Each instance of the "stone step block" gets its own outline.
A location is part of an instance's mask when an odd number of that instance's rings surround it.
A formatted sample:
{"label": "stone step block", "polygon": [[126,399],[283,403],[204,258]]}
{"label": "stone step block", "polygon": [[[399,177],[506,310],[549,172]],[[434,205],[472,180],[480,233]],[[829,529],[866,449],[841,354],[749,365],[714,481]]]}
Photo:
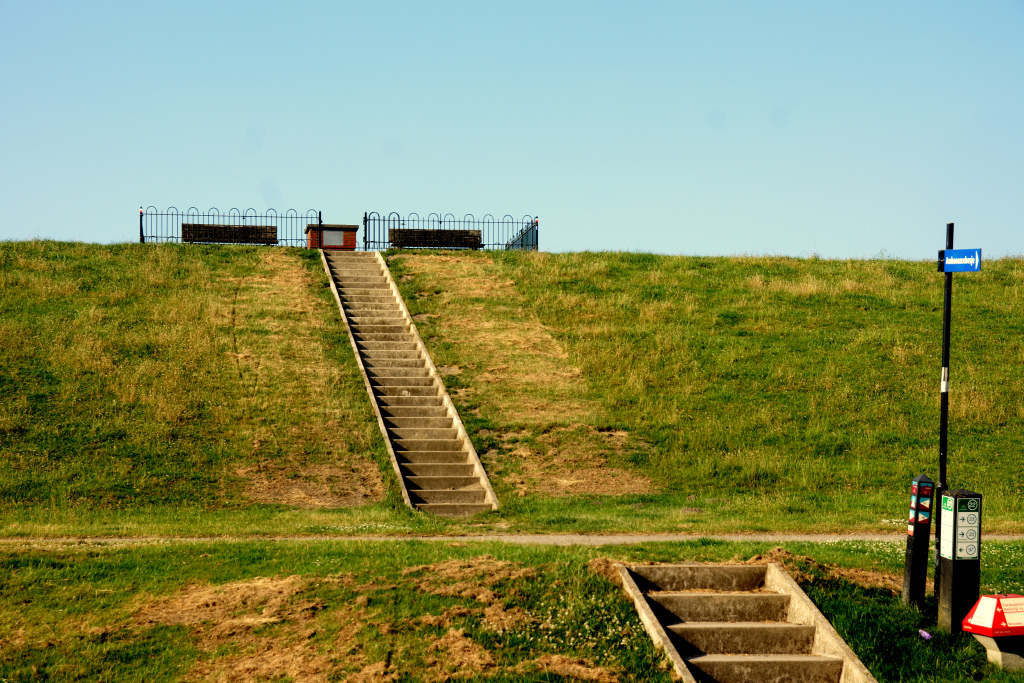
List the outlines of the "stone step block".
{"label": "stone step block", "polygon": [[817,655],[707,655],[690,659],[686,662],[698,681],[712,681],[720,683],[839,683],[843,667],[843,658]]}

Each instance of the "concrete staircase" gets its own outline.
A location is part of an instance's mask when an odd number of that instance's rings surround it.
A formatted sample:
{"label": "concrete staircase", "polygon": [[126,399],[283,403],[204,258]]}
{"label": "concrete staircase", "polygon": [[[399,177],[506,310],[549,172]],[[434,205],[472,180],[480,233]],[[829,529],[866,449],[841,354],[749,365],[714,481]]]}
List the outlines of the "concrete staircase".
{"label": "concrete staircase", "polygon": [[632,599],[651,638],[669,656],[678,677],[691,683],[874,683],[874,678],[797,584],[779,564],[762,565],[618,565],[624,588]]}
{"label": "concrete staircase", "polygon": [[384,261],[378,252],[321,251],[322,260],[342,316],[347,325],[350,339],[407,505],[441,516],[462,517],[498,508],[498,502],[477,454],[433,364]]}

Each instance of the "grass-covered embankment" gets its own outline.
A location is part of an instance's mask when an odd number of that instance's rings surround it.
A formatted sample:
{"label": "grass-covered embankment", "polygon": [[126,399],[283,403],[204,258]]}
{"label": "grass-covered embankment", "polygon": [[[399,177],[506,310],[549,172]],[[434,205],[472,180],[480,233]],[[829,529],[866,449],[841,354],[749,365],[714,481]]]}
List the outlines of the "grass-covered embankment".
{"label": "grass-covered embankment", "polygon": [[[390,259],[437,364],[449,368],[446,380],[491,470],[508,516],[524,519],[534,528],[686,530],[899,530],[903,525],[910,478],[925,471],[937,479],[937,438],[941,332],[942,278],[931,262],[754,258],[706,258],[623,253],[522,254],[394,254]],[[949,461],[951,486],[977,489],[986,496],[986,531],[1020,531],[1024,522],[1024,472],[1019,451],[1024,425],[1024,262],[1016,258],[987,262],[981,273],[957,277],[954,293]]]}
{"label": "grass-covered embankment", "polygon": [[275,533],[281,516],[289,533],[328,524],[311,509],[378,503],[358,509],[373,520],[394,507],[384,501],[390,472],[382,442],[317,253],[291,249],[163,245],[93,245],[44,242],[0,242],[0,515],[5,533]]}
{"label": "grass-covered embankment", "polygon": [[[180,680],[435,681],[457,676],[498,681],[666,681],[670,679],[624,592],[609,581],[609,563],[598,558],[632,561],[735,561],[766,553],[787,565],[880,682],[1020,681],[1024,678],[987,667],[983,650],[970,636],[952,637],[934,632],[934,623],[915,609],[904,608],[890,589],[902,562],[898,543],[789,544],[783,553],[766,544],[702,541],[609,548],[528,547],[497,543],[389,542],[260,542],[179,544],[113,548],[73,546],[62,549],[0,550],[0,679],[8,681],[176,681]],[[1021,544],[992,544],[989,551],[1003,561],[983,567],[984,589],[1022,590]],[[934,638],[924,641],[918,630],[932,631]]]}

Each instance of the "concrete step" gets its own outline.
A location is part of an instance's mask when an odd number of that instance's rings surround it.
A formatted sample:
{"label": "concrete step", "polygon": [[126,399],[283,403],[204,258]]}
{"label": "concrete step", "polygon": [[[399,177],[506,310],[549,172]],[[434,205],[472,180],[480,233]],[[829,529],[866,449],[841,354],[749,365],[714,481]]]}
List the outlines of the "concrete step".
{"label": "concrete step", "polygon": [[340,283],[335,280],[335,286],[341,291],[354,296],[370,296],[375,295],[380,296],[385,293],[389,296],[395,296],[391,293],[391,289],[386,283],[382,284],[372,283]]}
{"label": "concrete step", "polygon": [[414,350],[418,351],[419,345],[412,341],[361,341],[356,343],[360,350]]}
{"label": "concrete step", "polygon": [[474,465],[466,463],[406,463],[400,465],[403,471],[407,476],[432,477],[473,477],[479,486],[479,480],[474,477]]}
{"label": "concrete step", "polygon": [[708,655],[687,660],[697,680],[720,683],[839,683],[843,668],[843,659],[839,657],[819,655]]}
{"label": "concrete step", "polygon": [[380,274],[368,273],[346,274],[333,273],[336,285],[345,288],[377,288],[382,287],[390,289],[387,279]]}
{"label": "concrete step", "polygon": [[376,399],[380,407],[389,409],[394,408],[423,407],[438,408],[443,407],[443,400],[440,395],[434,396],[412,396],[390,395],[376,395]]}
{"label": "concrete step", "polygon": [[401,315],[401,307],[396,303],[389,301],[361,301],[357,302],[345,302],[346,312],[354,315],[361,314],[365,315],[368,312],[382,312],[391,315]]}
{"label": "concrete step", "polygon": [[397,325],[355,325],[350,323],[350,327],[354,332],[361,333],[402,333],[407,332],[409,328],[405,324]]}
{"label": "concrete step", "polygon": [[436,504],[421,504],[417,505],[417,509],[438,516],[456,518],[471,516],[492,510],[492,506],[488,503],[478,504],[451,504],[440,503]]}
{"label": "concrete step", "polygon": [[339,290],[339,295],[346,306],[354,304],[365,303],[395,303],[397,300],[392,293],[381,290],[371,294],[360,294]]}
{"label": "concrete step", "polygon": [[469,463],[469,457],[467,452],[463,450],[454,450],[452,451],[402,451],[395,453],[399,460],[400,465],[417,464],[435,464],[439,465],[444,464],[453,464],[460,465]]}
{"label": "concrete step", "polygon": [[665,592],[657,592],[647,594],[648,600],[658,605],[677,619],[684,622],[701,621],[785,621],[789,603],[789,596],[771,593],[709,593],[689,592],[685,593]]}
{"label": "concrete step", "polygon": [[458,431],[454,428],[396,428],[387,430],[393,437],[400,440],[454,440],[458,439]]}
{"label": "concrete step", "polygon": [[398,350],[360,349],[360,354],[363,358],[371,360],[416,360],[421,358],[419,349]]}
{"label": "concrete step", "polygon": [[409,490],[410,499],[414,505],[442,503],[455,503],[459,504],[474,503],[483,503],[485,499],[485,492],[483,488],[472,490],[441,490],[437,491],[427,490]]}
{"label": "concrete step", "polygon": [[372,386],[389,387],[435,387],[437,382],[431,377],[403,377],[383,376],[385,377],[370,376],[369,379]]}
{"label": "concrete step", "polygon": [[382,315],[373,314],[369,315],[355,315],[349,316],[351,323],[357,327],[377,325],[405,325],[405,319],[400,315]]}
{"label": "concrete step", "polygon": [[439,428],[446,429],[453,429],[453,419],[450,417],[384,417],[385,424],[392,431],[400,429],[423,429],[428,428],[435,429]]}
{"label": "concrete step", "polygon": [[635,572],[637,585],[642,591],[692,591],[696,590],[736,592],[745,591],[752,591],[763,588],[766,575],[764,567],[760,565],[649,565]]}
{"label": "concrete step", "polygon": [[429,377],[430,370],[425,367],[401,368],[367,368],[368,375],[372,378],[403,377],[415,377],[424,378]]}
{"label": "concrete step", "polygon": [[425,368],[425,359],[421,358],[407,359],[375,359],[366,357],[362,357],[364,365],[368,370],[381,370],[389,368]]}
{"label": "concrete step", "polygon": [[455,491],[482,490],[478,476],[452,476],[448,475],[436,476],[415,475],[406,478],[411,484],[409,491]]}
{"label": "concrete step", "polygon": [[811,625],[788,623],[758,622],[734,622],[714,621],[710,622],[690,622],[670,625],[666,628],[680,638],[677,644],[681,655],[687,657],[707,654],[810,654],[816,628]]}
{"label": "concrete step", "polygon": [[389,341],[415,341],[415,336],[410,332],[405,333],[394,334],[390,333],[376,333],[354,334],[353,337],[358,342]]}
{"label": "concrete step", "polygon": [[381,405],[380,408],[382,416],[386,420],[391,419],[414,418],[440,418],[451,419],[450,415],[445,407],[413,407],[385,406]]}
{"label": "concrete step", "polygon": [[391,397],[436,397],[440,400],[442,388],[436,385],[429,387],[403,387],[375,386],[371,384],[374,394],[378,397],[386,396]]}
{"label": "concrete step", "polygon": [[464,445],[461,439],[392,439],[397,451],[399,450],[407,452],[418,451],[464,451]]}

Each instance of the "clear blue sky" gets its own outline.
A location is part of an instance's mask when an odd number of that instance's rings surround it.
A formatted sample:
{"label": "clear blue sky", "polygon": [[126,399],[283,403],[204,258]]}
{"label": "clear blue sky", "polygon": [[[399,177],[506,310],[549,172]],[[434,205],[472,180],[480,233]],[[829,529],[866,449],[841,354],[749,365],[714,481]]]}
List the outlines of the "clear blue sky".
{"label": "clear blue sky", "polygon": [[271,2],[69,3],[0,1],[0,239],[46,238],[108,242],[137,239],[137,207],[321,209],[327,222],[357,222],[365,211],[538,214],[542,248],[553,251],[618,249],[691,254],[784,254],[802,256],[935,258],[949,220],[957,223],[957,247],[982,247],[988,256],[1024,253],[1024,2],[1011,2],[442,2]]}

